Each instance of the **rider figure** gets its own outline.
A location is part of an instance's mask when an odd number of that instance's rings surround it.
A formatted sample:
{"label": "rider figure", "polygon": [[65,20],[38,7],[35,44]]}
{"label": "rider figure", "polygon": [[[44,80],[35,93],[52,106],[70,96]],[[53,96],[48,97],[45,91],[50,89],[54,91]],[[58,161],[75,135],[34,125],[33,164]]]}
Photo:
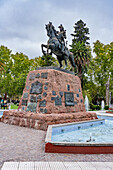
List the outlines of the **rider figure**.
{"label": "rider figure", "polygon": [[65,40],[63,39],[66,39],[66,30],[64,30],[64,26],[63,28],[62,24],[58,27],[60,30],[61,31],[56,33],[58,33],[58,40],[60,41],[61,45],[61,50],[64,54],[65,50]]}

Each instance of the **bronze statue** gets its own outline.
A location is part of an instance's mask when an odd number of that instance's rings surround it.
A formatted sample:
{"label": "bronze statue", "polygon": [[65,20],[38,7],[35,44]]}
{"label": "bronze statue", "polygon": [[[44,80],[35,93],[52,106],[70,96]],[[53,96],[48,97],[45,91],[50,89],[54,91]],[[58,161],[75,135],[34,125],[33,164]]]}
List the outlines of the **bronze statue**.
{"label": "bronze statue", "polygon": [[[49,38],[48,43],[47,41],[47,45],[43,44],[41,45],[42,51],[43,54],[46,55],[50,55],[48,54],[52,55],[52,53],[56,55],[57,57],[57,59],[60,65],[60,69],[62,66],[62,60],[66,61],[65,62],[65,69],[67,66],[67,59],[69,59],[71,63],[72,66],[75,67],[76,67],[75,65],[74,58],[73,54],[70,52],[66,46],[65,40],[66,38],[66,30],[64,30],[64,26],[63,28],[62,24],[58,27],[60,30],[61,31],[56,31],[54,25],[53,27],[52,22],[48,22],[50,23],[46,25],[47,34]],[[46,51],[44,51],[44,46],[47,50],[47,54]],[[49,54],[49,50],[51,50],[50,52]]]}

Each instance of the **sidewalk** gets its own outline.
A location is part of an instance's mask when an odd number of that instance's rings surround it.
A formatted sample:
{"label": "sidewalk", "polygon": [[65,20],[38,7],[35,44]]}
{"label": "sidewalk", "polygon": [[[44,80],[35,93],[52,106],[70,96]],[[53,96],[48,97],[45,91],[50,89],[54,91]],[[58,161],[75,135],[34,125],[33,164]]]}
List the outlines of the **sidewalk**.
{"label": "sidewalk", "polygon": [[[22,127],[6,124],[0,122],[0,168],[2,167],[4,162],[29,162],[29,161],[33,162],[35,161],[40,162],[51,162],[49,161],[56,162],[113,162],[113,154],[67,154],[49,153],[45,153],[45,138],[46,132],[44,131],[38,130]],[[9,170],[11,169],[6,169]]]}
{"label": "sidewalk", "polygon": [[2,168],[2,170],[113,170],[113,162],[5,162]]}
{"label": "sidewalk", "polygon": [[[16,170],[15,168],[11,169],[9,167],[15,165],[13,164],[18,164],[18,170],[23,170],[27,170],[25,169],[25,167],[22,169],[22,166],[28,166],[30,165],[29,161],[32,162],[33,168],[31,169],[31,167],[27,169],[28,170],[34,169],[35,164],[38,168],[34,170],[38,170],[40,166],[40,170],[45,168],[41,167],[41,166],[45,164],[49,164],[48,170],[50,170],[51,165],[53,167],[52,162],[50,167],[50,163],[51,161],[56,163],[56,166],[63,164],[62,166],[66,166],[62,168],[57,168],[59,170],[62,169],[66,169],[66,168],[71,170],[75,169],[76,170],[75,167],[79,165],[79,166],[78,170],[83,170],[82,165],[83,167],[85,166],[84,170],[92,170],[96,167],[92,167],[95,165],[100,167],[95,169],[98,170],[102,166],[107,166],[107,168],[104,167],[102,170],[109,170],[113,169],[113,154],[67,154],[49,153],[45,153],[45,138],[46,132],[44,131],[32,129],[24,127],[22,127],[6,124],[0,122],[0,169],[4,170],[5,166],[9,166],[8,169],[6,170]],[[68,168],[66,164],[70,166]],[[3,162],[9,162],[7,163],[3,164],[5,163]],[[55,169],[57,167],[53,168],[51,169]],[[90,166],[87,168],[85,167]],[[71,164],[71,165],[68,164],[72,163]],[[60,164],[58,163],[61,162]],[[93,162],[94,162],[96,163],[92,163]]]}

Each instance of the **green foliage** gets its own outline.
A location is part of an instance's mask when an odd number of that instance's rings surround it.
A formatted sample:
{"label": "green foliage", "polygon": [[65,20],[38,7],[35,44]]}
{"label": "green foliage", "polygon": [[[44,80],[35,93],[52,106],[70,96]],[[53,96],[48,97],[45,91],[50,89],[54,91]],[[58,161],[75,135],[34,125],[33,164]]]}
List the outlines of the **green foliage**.
{"label": "green foliage", "polygon": [[94,105],[92,102],[90,105],[90,108],[92,111],[97,110],[101,110],[101,106],[99,105]]}
{"label": "green foliage", "polygon": [[18,109],[18,106],[14,104],[11,104],[11,109]]}
{"label": "green foliage", "polygon": [[91,50],[89,46],[86,47],[84,43],[82,42],[83,43],[77,42],[76,42],[72,44],[72,49],[70,50],[73,54],[74,56],[74,60],[77,67],[77,72],[79,77],[82,79],[85,72],[86,73],[87,71],[87,67],[89,63],[91,56]]}
{"label": "green foliage", "polygon": [[13,52],[6,47],[4,47],[3,44],[0,48],[0,70],[3,71],[7,71],[5,70],[10,71],[11,59],[11,52]]}
{"label": "green foliage", "polygon": [[[37,57],[34,59],[29,59],[28,56],[27,56],[22,53],[20,53],[12,54],[12,51],[7,48],[8,47],[2,46],[0,48],[0,70],[2,69],[2,71],[0,75],[0,93],[2,96],[6,93],[10,98],[18,96],[21,96],[24,88],[25,86],[26,78],[30,70],[34,70],[38,67],[48,66],[53,65],[57,65],[58,62],[57,62],[55,58],[50,55],[48,56]],[[5,68],[3,70],[2,66],[3,67]]]}
{"label": "green foliage", "polygon": [[57,62],[55,58],[50,55],[43,55],[43,56],[38,58],[38,65],[42,67],[47,66],[56,66],[57,64]]}
{"label": "green foliage", "polygon": [[107,110],[109,110],[109,106],[107,105],[105,105],[104,109]]}
{"label": "green foliage", "polygon": [[101,110],[101,106],[100,105],[96,105],[96,110]]}
{"label": "green foliage", "polygon": [[77,70],[76,70],[79,77],[81,79],[82,87],[83,89],[83,84],[84,86],[86,80],[85,75],[86,72],[87,74],[87,68],[91,59],[91,50],[90,46],[87,45],[90,44],[86,41],[90,39],[89,38],[87,35],[89,34],[89,29],[87,28],[85,23],[81,20],[76,23],[75,22],[74,30],[75,28],[74,33],[75,34],[71,34],[73,37],[72,41],[71,50],[69,50],[73,53],[74,57],[75,65],[77,66]]}
{"label": "green foliage", "polygon": [[92,102],[90,105],[90,109],[92,110],[96,110],[96,104],[95,106]]}
{"label": "green foliage", "polygon": [[[113,94],[113,43],[112,43],[105,45],[99,41],[96,41],[94,44],[94,49],[93,51],[95,52],[96,56],[93,58],[92,59],[89,66],[88,72],[87,72],[89,80],[88,84],[91,84],[92,81],[93,86],[89,87],[90,91],[92,91],[91,94],[94,90],[96,95],[97,93],[98,97],[102,98],[106,96],[106,85],[105,85],[108,80],[108,79],[110,75],[110,90]],[[96,97],[93,92],[92,96],[94,97],[94,96]]]}
{"label": "green foliage", "polygon": [[25,83],[26,77],[29,71],[30,71],[30,67],[32,63],[31,62],[27,56],[26,56],[22,53],[16,53],[15,55],[11,53],[11,49],[10,51],[7,47],[1,46],[0,49],[0,59],[4,64],[4,69],[0,75],[0,89],[1,95],[4,95],[6,92],[11,99],[12,96],[21,95],[23,90]]}
{"label": "green foliage", "polygon": [[74,28],[74,32],[75,33],[71,34],[74,38],[73,37],[72,43],[78,42],[76,43],[80,42],[81,44],[82,42],[86,45],[90,43],[86,41],[90,39],[89,38],[87,35],[89,34],[89,28],[86,27],[86,22],[85,24],[82,20],[78,20],[80,21],[77,21],[77,24],[76,22]]}
{"label": "green foliage", "polygon": [[4,69],[4,65],[5,66],[3,62],[0,62],[0,71],[1,73]]}

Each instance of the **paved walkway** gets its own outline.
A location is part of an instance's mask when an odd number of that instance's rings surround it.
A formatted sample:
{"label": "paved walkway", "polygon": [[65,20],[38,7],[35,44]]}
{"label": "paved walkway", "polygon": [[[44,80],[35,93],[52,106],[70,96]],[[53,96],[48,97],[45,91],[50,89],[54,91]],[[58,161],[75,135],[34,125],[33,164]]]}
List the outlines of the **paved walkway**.
{"label": "paved walkway", "polygon": [[2,168],[2,170],[113,170],[113,162],[5,162]]}
{"label": "paved walkway", "polygon": [[[77,163],[78,164],[80,168],[79,162],[84,162],[80,164],[86,164],[85,167],[87,165],[95,165],[91,162],[96,162],[94,163],[101,162],[97,164],[99,165],[98,166],[102,165],[103,166],[107,165],[108,166],[107,170],[111,168],[113,168],[113,164],[110,162],[113,162],[113,154],[93,154],[95,155],[89,154],[67,154],[49,153],[45,153],[45,138],[46,132],[44,131],[38,130],[22,127],[6,124],[0,122],[0,169],[4,170],[3,168],[7,165],[16,162],[17,162],[19,168],[25,163],[20,163],[23,162],[28,162],[30,161],[35,165],[36,162],[44,162],[48,164],[50,169],[50,162],[55,162],[56,164],[60,162],[66,167],[66,163],[68,164],[72,162],[72,165]],[[9,168],[6,170],[17,170],[15,169],[9,169]],[[107,168],[103,168],[102,170],[106,169]],[[37,165],[42,163],[40,163],[37,163]],[[8,164],[6,163],[3,162],[8,162]],[[38,170],[38,168],[36,169],[34,170]],[[32,169],[28,169],[26,170],[30,170]],[[95,168],[92,169],[88,166],[92,170]],[[72,166],[71,169],[73,169]],[[44,168],[39,168],[42,169]],[[71,168],[66,168],[69,169]]]}
{"label": "paved walkway", "polygon": [[41,162],[39,161],[46,162],[113,162],[113,154],[71,154],[45,153],[45,138],[46,132],[44,131],[38,130],[22,127],[6,124],[0,122],[0,168],[2,167],[4,162],[19,162],[24,161],[22,162],[36,161]]}

